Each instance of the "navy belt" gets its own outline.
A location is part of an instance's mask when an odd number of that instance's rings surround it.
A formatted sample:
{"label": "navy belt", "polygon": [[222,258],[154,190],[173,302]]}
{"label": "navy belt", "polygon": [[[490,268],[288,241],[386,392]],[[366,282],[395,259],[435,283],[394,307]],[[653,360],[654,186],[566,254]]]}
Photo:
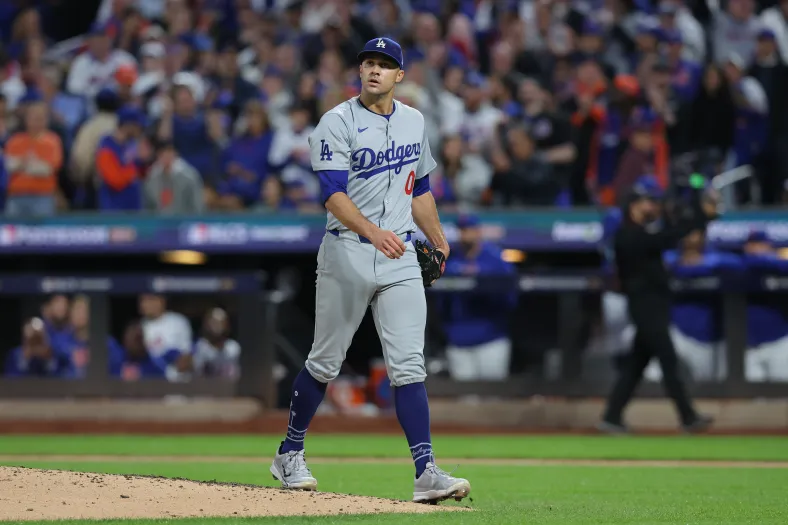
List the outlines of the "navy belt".
{"label": "navy belt", "polygon": [[[370,240],[364,236],[358,235],[359,240],[361,243],[372,244]],[[331,234],[339,238],[340,231],[336,229],[332,230],[326,230]],[[406,232],[404,242],[409,242],[411,239],[411,232]]]}

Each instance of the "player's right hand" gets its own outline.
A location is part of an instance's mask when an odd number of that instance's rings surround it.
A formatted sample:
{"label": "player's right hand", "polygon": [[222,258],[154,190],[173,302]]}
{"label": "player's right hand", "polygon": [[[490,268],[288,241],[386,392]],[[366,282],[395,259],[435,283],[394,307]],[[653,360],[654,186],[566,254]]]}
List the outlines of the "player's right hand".
{"label": "player's right hand", "polygon": [[377,232],[369,239],[375,247],[390,259],[398,259],[405,253],[406,247],[404,243],[394,232],[386,230],[378,229]]}

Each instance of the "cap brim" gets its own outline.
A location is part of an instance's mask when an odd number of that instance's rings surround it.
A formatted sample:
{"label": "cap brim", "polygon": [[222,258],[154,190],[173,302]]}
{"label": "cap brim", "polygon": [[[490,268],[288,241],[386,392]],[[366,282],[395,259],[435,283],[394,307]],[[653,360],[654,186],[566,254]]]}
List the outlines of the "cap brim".
{"label": "cap brim", "polygon": [[397,64],[400,69],[403,69],[403,65],[396,57],[391,54],[384,51],[361,51],[357,56],[358,62],[361,63],[364,59],[364,58],[368,56],[372,56],[376,55],[383,56],[390,59]]}

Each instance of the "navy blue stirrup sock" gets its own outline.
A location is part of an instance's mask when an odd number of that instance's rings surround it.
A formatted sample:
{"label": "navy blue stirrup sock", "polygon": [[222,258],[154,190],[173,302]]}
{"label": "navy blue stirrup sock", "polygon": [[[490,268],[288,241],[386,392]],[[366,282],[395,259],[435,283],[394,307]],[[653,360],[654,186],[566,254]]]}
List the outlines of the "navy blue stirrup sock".
{"label": "navy blue stirrup sock", "polygon": [[304,367],[295,379],[293,385],[290,408],[290,414],[286,438],[280,448],[280,453],[303,450],[305,436],[309,425],[325,395],[327,384],[317,381]]}
{"label": "navy blue stirrup sock", "polygon": [[423,472],[428,462],[434,462],[430,433],[430,415],[426,388],[423,382],[401,386],[394,389],[394,396],[396,415],[408,442],[415,466],[417,479]]}

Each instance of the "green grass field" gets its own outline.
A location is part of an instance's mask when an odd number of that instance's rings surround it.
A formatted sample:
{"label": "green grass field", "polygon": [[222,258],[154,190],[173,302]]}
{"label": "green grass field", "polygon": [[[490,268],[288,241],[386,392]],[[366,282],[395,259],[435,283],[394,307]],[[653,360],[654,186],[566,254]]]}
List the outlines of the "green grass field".
{"label": "green grass field", "polygon": [[[111,522],[135,525],[169,523],[293,525],[297,523],[388,524],[524,524],[788,524],[788,468],[759,468],[752,466],[660,466],[656,467],[604,465],[593,466],[555,465],[508,465],[500,459],[697,460],[764,462],[788,460],[788,438],[704,437],[634,437],[618,438],[579,436],[435,436],[434,443],[438,457],[460,460],[456,474],[471,480],[473,502],[462,502],[475,512],[408,515],[341,516],[329,518],[185,519],[181,520],[127,520]],[[0,436],[0,464],[7,465],[92,472],[153,475],[276,486],[268,473],[268,461],[279,440],[275,436]],[[412,467],[406,462],[392,462],[390,458],[407,458],[407,445],[400,436],[312,435],[308,438],[308,458],[345,458],[337,462],[316,461],[312,468],[322,491],[407,499],[412,489]],[[91,462],[85,456],[117,456]],[[495,465],[484,465],[479,459],[497,460]],[[182,461],[188,457],[201,457],[207,461]],[[63,521],[58,523],[98,523],[82,521]],[[448,471],[456,465],[443,463]],[[238,460],[257,457],[259,461]],[[463,465],[465,458],[475,461]],[[378,464],[369,458],[381,458]],[[352,458],[366,458],[363,463]]]}

